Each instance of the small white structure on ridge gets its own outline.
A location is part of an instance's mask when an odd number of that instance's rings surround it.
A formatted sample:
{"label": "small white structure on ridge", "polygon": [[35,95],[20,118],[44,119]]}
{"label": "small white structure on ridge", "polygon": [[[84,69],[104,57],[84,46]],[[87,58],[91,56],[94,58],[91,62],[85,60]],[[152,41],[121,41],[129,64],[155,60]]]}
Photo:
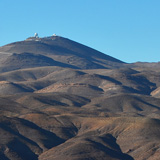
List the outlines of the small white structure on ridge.
{"label": "small white structure on ridge", "polygon": [[51,35],[54,36],[58,36],[55,34]]}
{"label": "small white structure on ridge", "polygon": [[35,33],[34,36],[35,38],[39,38],[38,33]]}

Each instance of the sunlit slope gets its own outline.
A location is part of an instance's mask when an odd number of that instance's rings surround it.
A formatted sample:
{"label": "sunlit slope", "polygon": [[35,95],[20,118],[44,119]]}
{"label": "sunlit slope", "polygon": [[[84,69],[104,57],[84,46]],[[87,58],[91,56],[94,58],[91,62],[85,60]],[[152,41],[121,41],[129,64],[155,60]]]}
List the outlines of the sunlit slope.
{"label": "sunlit slope", "polygon": [[5,160],[83,160],[91,159],[98,160],[159,160],[159,154],[160,140],[159,136],[160,128],[160,78],[159,63],[139,63],[127,64],[117,59],[86,46],[63,37],[55,36],[40,38],[31,37],[23,41],[13,43],[0,47],[0,150],[0,159]]}

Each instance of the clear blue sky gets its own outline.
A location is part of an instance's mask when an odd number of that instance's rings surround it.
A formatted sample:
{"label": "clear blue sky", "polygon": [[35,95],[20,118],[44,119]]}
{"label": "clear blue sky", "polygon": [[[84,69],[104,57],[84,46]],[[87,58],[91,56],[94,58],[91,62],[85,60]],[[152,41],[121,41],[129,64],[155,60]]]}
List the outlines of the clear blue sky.
{"label": "clear blue sky", "polygon": [[40,37],[49,36],[55,33],[58,35],[71,39],[91,47],[109,55],[129,63],[139,61],[155,62],[160,61],[160,0],[0,0],[0,46],[13,42],[23,40],[28,37],[33,36],[35,32],[38,32]]}

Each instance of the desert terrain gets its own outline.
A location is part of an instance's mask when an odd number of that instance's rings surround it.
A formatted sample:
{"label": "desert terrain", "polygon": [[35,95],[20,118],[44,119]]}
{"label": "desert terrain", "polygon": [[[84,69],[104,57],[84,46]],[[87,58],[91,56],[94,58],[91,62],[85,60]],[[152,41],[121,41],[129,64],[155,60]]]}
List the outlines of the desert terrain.
{"label": "desert terrain", "polygon": [[126,63],[108,55],[69,39],[58,36],[40,38],[30,37],[23,41],[16,42],[0,47],[0,160],[160,160],[160,63],[144,63],[140,62],[130,63]]}

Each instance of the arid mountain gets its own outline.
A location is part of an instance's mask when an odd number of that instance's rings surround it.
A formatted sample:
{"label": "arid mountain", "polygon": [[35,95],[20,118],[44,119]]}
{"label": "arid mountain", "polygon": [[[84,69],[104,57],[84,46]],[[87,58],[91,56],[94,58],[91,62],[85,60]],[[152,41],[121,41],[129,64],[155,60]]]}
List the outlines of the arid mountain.
{"label": "arid mountain", "polygon": [[68,39],[57,36],[41,38],[30,37],[24,41],[17,42],[0,47],[0,139],[0,160],[84,160],[159,160],[160,150],[160,138],[159,134],[160,130],[160,78],[159,63],[138,63],[128,64],[88,47]]}
{"label": "arid mountain", "polygon": [[[124,63],[121,61],[110,56],[104,54],[98,51],[78,43],[68,39],[62,37],[56,36],[51,36],[53,37],[37,38],[29,38],[24,41],[17,42],[10,44],[7,45],[0,48],[1,58],[2,56],[1,60],[4,59],[4,60],[9,56],[10,56],[14,53],[21,54],[27,52],[28,53],[38,54],[46,56],[51,58],[56,61],[60,62],[63,64],[67,64],[66,66],[62,65],[60,66],[63,67],[70,67],[68,66],[69,64],[71,68],[87,69],[108,68],[114,68],[118,67]],[[42,57],[36,57],[37,59]],[[44,61],[43,60],[42,67],[44,63]],[[45,60],[46,66],[48,66],[47,64]],[[13,56],[10,58],[9,59],[13,58]],[[17,57],[18,59],[18,54]],[[33,54],[32,57],[33,59]]]}

